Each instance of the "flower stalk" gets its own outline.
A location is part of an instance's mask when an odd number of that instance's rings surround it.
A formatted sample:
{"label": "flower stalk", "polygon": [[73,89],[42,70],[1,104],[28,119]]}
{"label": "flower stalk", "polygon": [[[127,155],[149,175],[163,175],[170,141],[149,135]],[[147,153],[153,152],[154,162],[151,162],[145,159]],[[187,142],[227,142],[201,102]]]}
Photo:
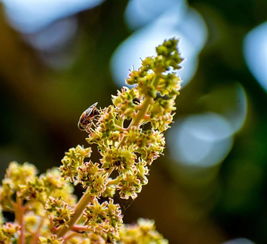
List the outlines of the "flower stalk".
{"label": "flower stalk", "polygon": [[74,224],[78,221],[87,205],[93,200],[93,198],[89,190],[87,190],[80,199],[76,206],[74,213],[71,218],[69,222],[65,227],[58,231],[57,235],[58,237],[62,237],[72,228]]}
{"label": "flower stalk", "polygon": [[24,217],[25,209],[22,204],[22,200],[18,198],[17,197],[17,201],[15,209],[16,209],[16,220],[20,227],[20,232],[18,242],[18,244],[25,244],[25,228]]}

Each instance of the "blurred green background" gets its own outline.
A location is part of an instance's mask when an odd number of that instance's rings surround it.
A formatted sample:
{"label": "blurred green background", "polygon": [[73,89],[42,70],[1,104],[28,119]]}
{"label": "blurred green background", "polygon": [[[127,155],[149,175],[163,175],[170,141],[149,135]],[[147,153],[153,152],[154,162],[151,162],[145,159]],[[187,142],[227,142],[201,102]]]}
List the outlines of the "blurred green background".
{"label": "blurred green background", "polygon": [[154,47],[167,38],[175,37],[180,39],[180,51],[185,60],[179,74],[183,80],[183,88],[177,102],[176,122],[167,134],[167,147],[163,156],[153,164],[148,184],[133,203],[125,203],[125,221],[131,223],[140,217],[155,219],[158,230],[172,243],[190,244],[196,243],[211,244],[221,243],[234,244],[267,243],[267,139],[267,21],[267,0],[189,0],[133,0],[127,1],[105,0],[1,0],[0,10],[0,178],[11,160],[34,163],[41,172],[59,164],[66,150],[78,144],[85,144],[85,135],[77,129],[77,122],[81,112],[97,100],[102,108],[110,103],[110,98],[123,83],[129,71],[140,64],[140,58],[153,54]]}

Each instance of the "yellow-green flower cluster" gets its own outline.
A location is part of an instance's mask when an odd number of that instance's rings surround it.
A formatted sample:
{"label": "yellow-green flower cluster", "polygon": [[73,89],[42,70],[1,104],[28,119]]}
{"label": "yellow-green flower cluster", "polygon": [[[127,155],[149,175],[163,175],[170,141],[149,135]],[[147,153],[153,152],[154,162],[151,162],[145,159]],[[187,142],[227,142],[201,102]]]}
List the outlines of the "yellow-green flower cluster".
{"label": "yellow-green flower cluster", "polygon": [[[97,118],[94,122],[94,126],[89,128],[87,142],[91,145],[96,144],[100,158],[98,162],[92,162],[89,158],[92,151],[90,147],[86,148],[79,146],[68,151],[62,161],[61,171],[63,176],[68,180],[76,184],[80,184],[87,189],[87,193],[92,197],[97,197],[90,204],[86,212],[94,212],[102,206],[98,201],[104,197],[113,197],[117,191],[121,199],[136,198],[138,193],[142,190],[142,186],[148,183],[147,176],[149,172],[148,166],[163,153],[165,142],[163,133],[169,126],[172,122],[175,108],[175,98],[179,94],[180,84],[180,80],[176,75],[174,70],[180,68],[179,64],[182,60],[177,50],[177,40],[171,39],[156,48],[157,56],[144,59],[140,68],[130,73],[127,83],[135,86],[132,88],[123,87],[117,94],[117,96],[112,96],[112,101],[113,105],[98,110]],[[93,218],[86,215],[89,220],[84,222],[89,222]],[[102,228],[102,237],[105,232],[105,228]],[[100,212],[98,216],[102,216]]]}
{"label": "yellow-green flower cluster", "polygon": [[35,177],[37,172],[36,168],[32,165],[25,163],[22,165],[20,165],[15,162],[11,162],[6,172],[6,173],[5,177],[2,182],[2,186],[0,189],[0,203],[3,209],[9,211],[9,210],[13,211],[14,205],[18,197],[22,198],[23,197],[27,198],[25,195],[25,189],[29,184],[35,180]]}
{"label": "yellow-green flower cluster", "polygon": [[[118,92],[117,96],[112,97],[113,104],[106,108],[99,110],[98,120],[94,129],[90,131],[89,136],[87,140],[89,144],[96,144],[101,157],[99,166],[111,172],[115,171],[117,176],[107,180],[107,187],[114,182],[113,189],[117,190],[122,198],[135,198],[141,190],[143,185],[147,183],[146,175],[149,173],[147,166],[149,165],[163,153],[165,142],[163,132],[167,129],[172,122],[175,108],[175,98],[179,94],[180,84],[180,80],[176,75],[174,69],[180,68],[179,64],[182,60],[177,50],[177,40],[171,39],[166,41],[161,45],[156,48],[157,53],[157,57],[148,57],[142,61],[142,66],[136,71],[132,71],[126,83],[136,86],[131,89],[124,87]],[[142,178],[139,176],[141,171]],[[80,183],[85,184],[81,181]]]}
{"label": "yellow-green flower cluster", "polygon": [[134,244],[132,243],[141,244],[152,244],[150,243],[157,244],[168,244],[168,240],[164,239],[162,235],[157,232],[154,225],[154,221],[149,220],[145,219],[139,219],[136,225],[124,225],[120,232],[120,242],[118,243],[125,244]]}
{"label": "yellow-green flower cluster", "polygon": [[83,217],[85,220],[85,224],[93,233],[97,234],[106,240],[111,240],[118,239],[118,235],[119,233],[118,231],[122,224],[122,217],[120,207],[118,204],[114,204],[113,200],[111,199],[108,201],[104,201],[101,205],[95,198],[92,203],[88,205],[84,212]]}
{"label": "yellow-green flower cluster", "polygon": [[17,224],[11,223],[5,223],[4,225],[0,226],[0,244],[3,244],[14,243],[14,242],[16,239],[16,235],[19,229],[19,226]]}
{"label": "yellow-green flower cluster", "polygon": [[89,161],[90,162],[86,162],[78,168],[78,179],[84,188],[88,188],[92,196],[94,195],[98,197],[102,194],[103,191],[105,191],[108,175],[106,171],[102,168],[101,169],[100,164]]}
{"label": "yellow-green flower cluster", "polygon": [[39,239],[39,243],[42,244],[63,244],[64,242],[65,241],[61,238],[59,239],[56,234],[49,233],[45,236],[40,236]]}
{"label": "yellow-green flower cluster", "polygon": [[71,203],[75,203],[75,198],[72,194],[72,189],[71,185],[62,178],[60,173],[58,169],[47,170],[47,173],[37,176],[37,171],[35,167],[27,163],[20,165],[16,162],[12,162],[7,170],[7,172],[2,184],[1,191],[2,191],[0,199],[1,204],[4,210],[12,210],[18,199],[19,198],[27,203],[30,202],[29,206],[31,209],[40,203],[44,206],[45,203],[50,196],[59,197],[59,196],[64,199]]}
{"label": "yellow-green flower cluster", "polygon": [[62,166],[60,168],[62,175],[65,179],[75,184],[78,184],[79,182],[77,178],[77,169],[81,166],[83,165],[85,159],[90,157],[91,155],[91,149],[89,148],[85,148],[81,146],[78,145],[76,148],[72,148],[67,152],[66,152],[64,157],[61,162],[62,162]]}
{"label": "yellow-green flower cluster", "polygon": [[73,213],[73,208],[63,200],[59,197],[59,198],[50,197],[45,207],[47,211],[48,214],[49,212],[49,217],[51,225],[51,229],[57,229],[57,228],[62,226],[67,225]]}
{"label": "yellow-green flower cluster", "polygon": [[[9,223],[3,224],[0,228],[0,242],[6,240],[2,243],[7,244],[12,243],[12,240],[16,240],[19,236],[17,232],[21,232],[19,224],[23,224],[24,232],[24,236],[25,240],[29,240],[33,237],[31,233],[41,225],[40,230],[40,234],[44,235],[47,231],[49,223],[48,218],[52,223],[52,219],[56,223],[54,215],[54,212],[50,211],[48,207],[49,203],[53,199],[64,201],[68,207],[72,206],[76,203],[76,198],[72,193],[73,190],[70,184],[64,180],[58,169],[49,170],[44,174],[38,176],[36,168],[32,165],[25,163],[21,165],[16,162],[11,162],[6,172],[5,178],[3,180],[0,189],[0,205],[3,211],[13,212],[16,217],[16,225]],[[67,218],[59,216],[59,225]],[[62,214],[62,202],[56,206],[60,206]],[[55,229],[58,225],[54,225]]]}
{"label": "yellow-green flower cluster", "polygon": [[[171,38],[156,48],[157,56],[144,59],[139,69],[131,72],[126,82],[134,87],[130,88],[123,87],[116,96],[112,96],[112,105],[102,109],[93,108],[94,114],[87,113],[83,114],[82,126],[88,133],[87,141],[90,147],[78,146],[68,150],[62,160],[62,164],[59,169],[52,169],[41,175],[37,175],[37,171],[34,166],[26,163],[22,165],[12,161],[0,188],[0,210],[15,212],[15,223],[5,223],[0,213],[0,243],[8,244],[13,242],[34,244],[39,243],[47,244],[80,243],[126,243],[168,243],[155,229],[154,223],[150,221],[140,220],[136,226],[123,226],[120,204],[113,203],[115,194],[122,199],[135,199],[142,189],[143,185],[148,183],[149,166],[162,154],[165,146],[164,131],[168,129],[173,120],[173,114],[175,110],[175,98],[179,94],[180,80],[176,75],[175,70],[180,68],[179,64],[182,60],[177,49],[177,40]],[[69,183],[82,186],[86,191],[77,203],[72,188]],[[91,159],[92,147],[98,150],[99,159],[95,162]]]}

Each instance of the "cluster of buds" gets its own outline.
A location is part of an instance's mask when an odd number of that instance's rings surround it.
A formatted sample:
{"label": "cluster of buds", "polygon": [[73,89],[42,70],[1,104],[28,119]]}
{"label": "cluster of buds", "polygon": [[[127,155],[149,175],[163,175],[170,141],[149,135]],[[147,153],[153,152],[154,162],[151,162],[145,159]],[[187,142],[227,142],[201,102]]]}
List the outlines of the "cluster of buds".
{"label": "cluster of buds", "polygon": [[[34,166],[27,164],[20,165],[16,163],[11,163],[8,169],[0,190],[0,205],[4,211],[12,211],[16,214],[14,223],[7,223],[0,219],[0,244],[6,244],[15,242],[22,243],[118,243],[168,243],[155,229],[153,222],[141,220],[134,226],[123,225],[121,208],[119,204],[114,203],[114,196],[124,199],[135,199],[142,189],[143,185],[148,183],[149,166],[162,154],[165,146],[164,131],[169,128],[172,122],[175,109],[175,98],[179,94],[180,80],[176,75],[175,70],[180,68],[179,64],[182,60],[177,50],[177,40],[171,38],[156,48],[157,56],[145,58],[138,70],[131,72],[126,82],[134,87],[130,88],[124,87],[112,99],[112,105],[102,109],[97,109],[97,103],[88,108],[81,116],[79,123],[79,128],[87,132],[88,147],[78,146],[66,152],[60,167],[38,176]],[[83,196],[77,202],[70,183],[82,186],[85,190]],[[92,148],[97,151],[99,158],[98,162],[93,162],[91,158]]]}
{"label": "cluster of buds", "polygon": [[121,232],[120,239],[121,243],[128,244],[137,243],[144,244],[148,243],[163,244],[168,244],[168,240],[164,239],[162,235],[158,233],[155,229],[154,221],[143,219],[139,219],[136,225],[125,225],[121,228]]}

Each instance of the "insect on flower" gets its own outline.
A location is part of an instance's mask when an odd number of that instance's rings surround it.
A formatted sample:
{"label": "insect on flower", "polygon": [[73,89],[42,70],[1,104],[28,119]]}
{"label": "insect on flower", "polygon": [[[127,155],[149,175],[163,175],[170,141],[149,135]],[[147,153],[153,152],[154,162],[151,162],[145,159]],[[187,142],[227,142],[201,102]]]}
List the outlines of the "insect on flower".
{"label": "insect on flower", "polygon": [[98,102],[96,102],[86,109],[81,115],[78,122],[78,128],[83,131],[85,131],[88,133],[90,133],[95,126],[95,122],[97,122],[98,114],[99,116],[99,111],[96,106],[97,106]]}

